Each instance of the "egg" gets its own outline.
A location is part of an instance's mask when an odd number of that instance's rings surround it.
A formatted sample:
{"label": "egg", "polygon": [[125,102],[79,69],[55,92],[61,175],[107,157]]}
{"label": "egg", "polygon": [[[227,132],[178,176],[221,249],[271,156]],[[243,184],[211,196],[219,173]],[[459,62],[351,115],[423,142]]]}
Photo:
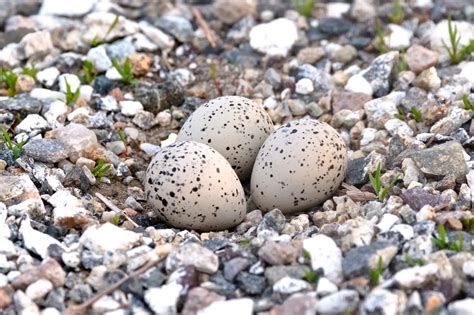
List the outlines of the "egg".
{"label": "egg", "polygon": [[177,141],[184,141],[189,140],[203,143],[210,146],[219,152],[226,158],[241,180],[245,181],[249,179],[255,159],[261,146],[270,133],[273,131],[273,124],[270,118],[263,108],[253,101],[244,97],[236,96],[226,96],[214,99],[200,106],[187,120],[181,129],[178,135]]}
{"label": "egg", "polygon": [[301,119],[289,123],[281,127],[268,137],[261,148],[257,156],[251,177],[251,197],[260,210],[268,211],[277,208],[287,214],[311,208],[321,203],[331,196],[344,179],[348,161],[346,145],[337,131],[327,124],[311,119]]}
{"label": "egg", "polygon": [[147,168],[144,185],[147,199],[159,217],[165,222],[177,228],[191,229],[205,231],[228,229],[238,224],[243,220],[246,213],[246,202],[243,188],[236,174],[226,159],[214,149],[206,145],[190,141],[173,143],[164,148],[155,155]]}

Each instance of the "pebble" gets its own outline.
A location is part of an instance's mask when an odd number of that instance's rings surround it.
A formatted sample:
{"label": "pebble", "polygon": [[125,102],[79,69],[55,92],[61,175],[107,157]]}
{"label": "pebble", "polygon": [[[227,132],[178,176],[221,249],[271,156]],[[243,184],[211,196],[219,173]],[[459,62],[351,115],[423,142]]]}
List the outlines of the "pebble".
{"label": "pebble", "polygon": [[343,34],[347,32],[351,29],[352,25],[347,19],[341,18],[327,17],[329,18],[322,18],[319,22],[319,23],[318,27],[321,32],[331,35],[339,35]]}
{"label": "pebble", "polygon": [[[393,51],[381,55],[374,59],[369,67],[361,71],[360,75],[369,82],[372,88],[373,93],[365,93],[373,96],[380,97],[388,94],[390,86],[390,76],[394,67],[398,62],[399,56],[399,52]],[[363,92],[362,90],[357,92]]]}
{"label": "pebble", "polygon": [[190,22],[186,18],[178,16],[166,15],[155,21],[155,25],[162,30],[175,37],[178,41],[183,42],[187,42],[191,40],[193,36],[193,28]]}
{"label": "pebble", "polygon": [[392,278],[395,283],[400,287],[404,289],[418,289],[426,287],[431,282],[436,280],[439,271],[439,267],[434,263],[430,263],[423,266],[417,266],[401,270],[396,273]]}
{"label": "pebble", "polygon": [[44,15],[55,15],[73,17],[80,17],[91,11],[98,0],[86,0],[76,3],[65,3],[60,0],[45,0],[42,4],[39,14]]}
{"label": "pebble", "polygon": [[110,223],[106,223],[100,226],[91,226],[86,229],[79,240],[82,245],[96,253],[103,254],[107,251],[129,250],[141,242],[141,236],[136,233],[122,229]]}
{"label": "pebble", "polygon": [[276,242],[268,241],[265,245],[261,247],[258,253],[261,259],[267,263],[271,265],[279,265],[290,264],[295,263],[301,251],[301,247],[298,246],[294,243],[288,243]]}
{"label": "pebble", "polygon": [[300,94],[305,95],[312,93],[314,90],[313,82],[310,79],[306,78],[301,78],[296,84],[295,91]]}
{"label": "pebble", "polygon": [[122,101],[119,103],[121,108],[121,113],[127,116],[135,116],[139,111],[143,110],[143,106],[140,102],[136,101]]}
{"label": "pebble", "polygon": [[396,24],[388,24],[389,35],[385,36],[385,41],[388,45],[391,50],[399,50],[408,48],[410,46],[410,42],[413,35],[413,32],[403,27]]}
{"label": "pebble", "polygon": [[253,0],[238,0],[234,1],[230,0],[216,0],[213,4],[212,9],[215,16],[221,21],[226,24],[231,25],[235,23],[245,17],[245,16],[254,15],[256,12],[257,1]]}
{"label": "pebble", "polygon": [[268,23],[259,24],[253,27],[249,33],[250,45],[253,49],[270,56],[286,56],[298,38],[297,28],[293,21],[285,18],[280,18]]}
{"label": "pebble", "polygon": [[410,47],[407,51],[405,57],[407,63],[410,70],[416,73],[419,73],[427,69],[436,65],[438,61],[438,55],[437,53],[417,44]]}
{"label": "pebble", "polygon": [[[414,153],[410,156],[414,161],[417,166],[425,176],[439,176],[454,175],[458,181],[464,181],[465,177],[468,173],[468,169],[464,157],[464,151],[461,145],[456,141],[451,141],[428,148]],[[449,160],[449,164],[445,162]]]}
{"label": "pebble", "polygon": [[182,285],[175,283],[171,283],[162,286],[158,288],[151,288],[145,291],[144,298],[146,302],[152,311],[156,314],[177,314],[176,305],[182,289]]}
{"label": "pebble", "polygon": [[182,310],[182,315],[187,315],[196,314],[200,310],[208,306],[214,302],[220,301],[224,301],[225,297],[214,292],[204,289],[200,287],[195,287],[190,290],[186,299],[186,301]]}
{"label": "pebble", "polygon": [[53,288],[53,284],[49,281],[45,279],[40,279],[35,282],[31,284],[26,288],[25,292],[28,297],[32,300],[37,300],[46,296]]}
{"label": "pebble", "polygon": [[270,312],[270,315],[276,315],[297,314],[316,314],[317,308],[317,300],[310,294],[295,294],[286,299],[283,304],[275,306]]}
{"label": "pebble", "polygon": [[149,39],[161,49],[169,49],[173,47],[175,43],[173,38],[165,33],[159,29],[144,21],[139,22],[139,27],[142,33],[146,35]]}
{"label": "pebble", "polygon": [[342,281],[342,272],[343,274],[342,266],[343,260],[341,250],[332,239],[324,235],[318,235],[303,241],[303,247],[308,253],[311,258],[311,265],[313,270],[323,269],[325,277],[337,284]]}
{"label": "pebble", "polygon": [[27,174],[17,176],[0,173],[0,187],[4,188],[0,190],[0,202],[4,203],[8,208],[8,213],[14,213],[19,216],[25,213],[28,213],[34,217],[45,215],[46,211],[45,209],[39,193],[36,187]]}
{"label": "pebble", "polygon": [[19,133],[24,132],[29,133],[36,130],[41,131],[45,130],[48,126],[47,122],[44,118],[37,114],[30,114],[18,124],[15,128],[15,132]]}
{"label": "pebble", "polygon": [[211,304],[207,307],[197,312],[197,315],[219,315],[224,313],[228,315],[252,315],[253,311],[254,303],[252,299],[248,298],[243,298],[239,299],[236,299],[224,301],[216,301]]}
{"label": "pebble", "polygon": [[39,31],[27,34],[21,39],[20,45],[24,52],[25,57],[28,58],[35,56],[38,57],[42,57],[50,53],[54,49],[50,34],[48,31]]}
{"label": "pebble", "polygon": [[199,244],[195,243],[187,243],[170,252],[171,253],[166,260],[166,268],[169,273],[175,270],[180,267],[189,265],[193,266],[198,270],[202,272],[211,274],[217,272],[219,265],[219,261],[217,256],[212,252],[206,248]]}
{"label": "pebble", "polygon": [[403,97],[405,97],[405,92],[392,92],[392,93],[384,97],[374,99],[365,103],[364,108],[366,114],[369,121],[369,126],[378,129],[382,129],[385,123],[394,117],[394,115],[398,113],[397,107]]}
{"label": "pebble", "polygon": [[90,130],[83,125],[74,123],[71,123],[64,127],[58,128],[47,133],[46,132],[46,137],[52,138],[57,140],[62,143],[65,147],[68,153],[70,159],[74,162],[81,156],[87,156],[87,152],[91,152],[98,146],[97,138],[94,132]]}
{"label": "pebble", "polygon": [[439,89],[441,85],[441,79],[438,77],[436,69],[437,68],[431,67],[425,70],[424,70],[417,76],[413,82],[413,85],[421,88],[426,90],[427,91],[435,91]]}
{"label": "pebble", "polygon": [[48,163],[56,163],[67,158],[67,153],[65,148],[62,143],[56,140],[52,139],[33,139],[28,141],[26,145],[22,148],[27,156],[31,157],[37,161]]}
{"label": "pebble", "polygon": [[106,71],[112,67],[112,63],[111,60],[107,54],[105,47],[101,44],[100,46],[92,48],[88,51],[86,58],[93,64],[95,69],[99,72],[103,72]]}
{"label": "pebble", "polygon": [[317,304],[317,309],[318,313],[328,314],[332,314],[348,312],[355,310],[357,308],[359,301],[359,296],[357,292],[358,291],[346,289],[342,289],[342,290],[326,296],[319,300]]}
{"label": "pebble", "polygon": [[366,298],[362,306],[361,314],[371,314],[375,312],[380,312],[383,314],[400,314],[405,312],[405,306],[407,302],[406,295],[401,291],[392,292],[385,289],[377,288],[370,293]]}
{"label": "pebble", "polygon": [[273,286],[273,291],[276,292],[283,294],[292,294],[298,292],[309,290],[311,289],[311,285],[307,282],[303,280],[295,279],[289,277],[285,277],[276,282]]}

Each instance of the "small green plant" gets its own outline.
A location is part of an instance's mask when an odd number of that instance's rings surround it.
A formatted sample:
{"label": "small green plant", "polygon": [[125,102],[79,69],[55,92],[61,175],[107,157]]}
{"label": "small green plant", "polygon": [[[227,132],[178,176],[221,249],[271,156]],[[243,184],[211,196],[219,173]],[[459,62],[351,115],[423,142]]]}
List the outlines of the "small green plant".
{"label": "small green plant", "polygon": [[101,40],[96,34],[90,43],[91,47],[95,47],[105,42],[107,37],[118,24],[119,20],[120,17],[117,15],[110,26],[109,27],[104,37]]}
{"label": "small green plant", "polygon": [[377,195],[380,201],[383,202],[386,197],[387,197],[388,193],[398,180],[400,176],[398,174],[385,188],[381,180],[381,173],[382,167],[379,163],[376,169],[375,174],[369,174],[370,184],[371,182],[372,187]]}
{"label": "small green plant", "polygon": [[404,110],[401,106],[399,106],[397,107],[398,113],[394,115],[394,117],[400,120],[405,121],[406,117],[406,114]]}
{"label": "small green plant", "polygon": [[8,96],[12,97],[16,95],[16,89],[17,75],[16,73],[9,69],[1,69],[0,72],[0,83],[2,83],[6,86],[7,90]]}
{"label": "small green plant", "polygon": [[121,214],[116,214],[112,216],[111,219],[111,220],[113,224],[118,226],[120,222],[121,216]]}
{"label": "small green plant", "polygon": [[304,271],[304,278],[307,282],[311,284],[315,284],[318,282],[319,278],[319,276],[316,270],[311,270],[313,269]]}
{"label": "small green plant", "polygon": [[410,112],[417,123],[418,123],[422,122],[423,118],[422,119],[422,114],[416,107],[412,107],[410,111]]}
{"label": "small green plant", "polygon": [[31,77],[36,80],[36,76],[38,71],[35,67],[34,65],[31,67],[26,67],[26,66],[22,68],[22,74],[27,75]]}
{"label": "small green plant", "polygon": [[122,130],[118,129],[117,128],[117,133],[122,142],[126,145],[127,145],[126,137],[125,136]]}
{"label": "small green plant", "polygon": [[463,98],[464,109],[469,110],[474,110],[474,105],[469,99],[467,95],[464,95]]}
{"label": "small green plant", "polygon": [[408,70],[408,64],[406,60],[406,53],[404,49],[400,51],[400,55],[399,62],[397,66],[397,69],[398,73]]}
{"label": "small green plant", "polygon": [[370,280],[370,285],[372,286],[376,286],[379,284],[382,272],[383,272],[383,261],[381,256],[379,256],[378,259],[376,268],[370,270],[370,276],[369,274]]}
{"label": "small green plant", "polygon": [[432,240],[435,246],[442,250],[443,249],[447,249],[452,250],[457,252],[461,252],[463,249],[464,242],[462,233],[460,232],[457,240],[449,241],[446,232],[444,225],[440,224],[439,223],[437,227],[438,233],[438,237],[433,237]]}
{"label": "small green plant", "polygon": [[66,91],[66,104],[69,105],[74,105],[77,100],[79,96],[80,90],[78,87],[74,92],[73,92],[70,85],[65,77]]}
{"label": "small green plant", "polygon": [[405,17],[405,13],[399,1],[395,1],[393,4],[394,8],[393,7],[393,12],[388,16],[390,21],[395,24],[400,24],[404,21]]}
{"label": "small green plant", "polygon": [[469,44],[465,46],[461,47],[460,43],[461,37],[458,32],[457,26],[455,24],[453,27],[451,16],[448,16],[448,25],[449,41],[449,45],[443,40],[442,42],[444,47],[448,53],[450,60],[452,64],[458,64],[462,61],[474,51],[474,40],[471,40]]}
{"label": "small green plant", "polygon": [[99,160],[97,163],[97,164],[91,171],[94,176],[100,180],[100,179],[104,177],[105,173],[111,168],[111,164],[107,163],[106,164],[103,160]]}
{"label": "small green plant", "polygon": [[462,219],[463,230],[469,233],[473,233],[474,231],[474,217],[470,218],[466,218]]}
{"label": "small green plant", "polygon": [[315,0],[292,0],[292,3],[293,5],[300,15],[307,17],[311,17],[312,15],[313,9],[315,2]]}
{"label": "small green plant", "polygon": [[126,58],[123,64],[124,65],[120,65],[118,61],[114,58],[113,60],[112,58],[112,63],[115,68],[122,78],[123,81],[128,84],[136,84],[140,81],[136,79],[135,78],[134,80],[131,63],[129,59],[130,58]]}
{"label": "small green plant", "polygon": [[247,247],[249,247],[251,244],[252,240],[250,237],[249,239],[245,239],[238,242],[239,245],[244,248]]}
{"label": "small green plant", "polygon": [[5,144],[7,148],[12,154],[12,156],[13,160],[17,160],[20,156],[24,146],[26,142],[26,140],[22,140],[21,142],[14,144],[11,139],[7,131],[3,128],[2,129],[2,133],[3,141]]}
{"label": "small green plant", "polygon": [[404,257],[405,262],[411,266],[422,266],[426,264],[426,263],[423,259],[419,258],[411,258],[407,253]]}
{"label": "small green plant", "polygon": [[217,92],[219,96],[222,96],[223,94],[222,88],[220,82],[218,75],[218,71],[217,67],[215,63],[210,63],[209,66],[209,73]]}
{"label": "small green plant", "polygon": [[81,78],[84,83],[87,84],[91,84],[94,80],[96,78],[97,72],[92,62],[88,60],[84,60],[82,70],[83,70],[83,74]]}
{"label": "small green plant", "polygon": [[375,24],[375,35],[374,46],[377,51],[382,54],[389,52],[390,50],[386,42],[385,43],[385,39],[380,22],[377,21]]}

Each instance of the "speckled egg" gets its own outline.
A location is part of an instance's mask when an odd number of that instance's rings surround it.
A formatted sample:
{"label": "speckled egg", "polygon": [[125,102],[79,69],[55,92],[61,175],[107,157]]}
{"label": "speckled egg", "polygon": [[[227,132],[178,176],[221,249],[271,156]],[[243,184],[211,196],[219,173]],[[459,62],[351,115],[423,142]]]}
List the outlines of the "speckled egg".
{"label": "speckled egg", "polygon": [[249,179],[255,159],[261,146],[270,133],[273,131],[273,125],[270,118],[263,108],[251,100],[240,96],[227,96],[214,99],[200,106],[188,119],[183,126],[178,135],[178,141],[190,140],[206,144],[214,148],[227,159],[241,180],[244,181]]}
{"label": "speckled egg", "polygon": [[285,213],[290,213],[308,209],[321,203],[330,197],[344,179],[347,166],[347,152],[345,143],[337,131],[327,124],[311,119],[301,119],[284,125],[269,136],[261,148],[256,159],[251,178],[251,190],[252,198],[259,209],[266,211],[278,208]]}
{"label": "speckled egg", "polygon": [[145,191],[148,201],[162,220],[171,225],[178,228],[192,229],[204,231],[228,229],[240,223],[246,214],[246,203],[244,191],[238,177],[224,157],[211,147],[197,142],[187,141],[183,142],[177,142],[165,148],[156,154],[148,166],[145,179]]}

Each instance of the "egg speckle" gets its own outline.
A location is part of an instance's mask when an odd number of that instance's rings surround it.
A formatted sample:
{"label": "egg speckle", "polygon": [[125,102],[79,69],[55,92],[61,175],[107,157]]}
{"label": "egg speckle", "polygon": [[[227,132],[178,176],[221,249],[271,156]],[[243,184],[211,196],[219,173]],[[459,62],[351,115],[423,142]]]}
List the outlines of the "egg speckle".
{"label": "egg speckle", "polygon": [[183,141],[190,140],[203,143],[209,145],[220,153],[226,158],[241,180],[246,181],[250,176],[255,159],[261,146],[270,133],[273,131],[273,125],[271,120],[263,108],[251,100],[240,96],[226,96],[214,99],[200,106],[188,119],[183,126],[178,135],[177,141]]}
{"label": "egg speckle", "polygon": [[211,147],[197,142],[185,141],[172,144],[157,153],[149,164],[146,174],[144,186],[148,201],[162,220],[171,225],[178,228],[201,230],[219,230],[231,228],[242,221],[246,213],[246,203],[244,191],[238,177],[224,157]]}
{"label": "egg speckle", "polygon": [[251,192],[253,200],[259,209],[267,211],[278,208],[285,214],[308,209],[321,203],[331,196],[344,179],[347,166],[347,153],[346,146],[341,136],[331,126],[313,119],[301,119],[284,125],[269,136],[262,146],[256,159],[251,178]]}

